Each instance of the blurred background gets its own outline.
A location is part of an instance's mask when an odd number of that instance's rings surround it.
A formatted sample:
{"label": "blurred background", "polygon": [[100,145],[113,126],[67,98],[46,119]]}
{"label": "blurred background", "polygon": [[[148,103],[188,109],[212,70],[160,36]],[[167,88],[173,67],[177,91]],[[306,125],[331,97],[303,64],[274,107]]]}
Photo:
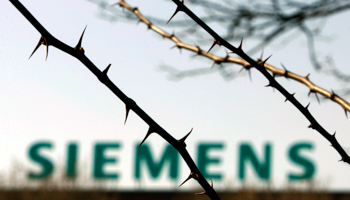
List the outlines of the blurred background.
{"label": "blurred background", "polygon": [[[108,77],[166,130],[179,140],[193,128],[191,135],[186,141],[189,153],[209,182],[213,179],[214,187],[225,198],[348,198],[350,169],[347,163],[339,162],[340,156],[320,134],[308,127],[309,121],[278,92],[264,86],[269,83],[256,69],[242,70],[242,66],[235,64],[214,65],[212,60],[183,49],[174,48],[174,43],[150,30],[131,12],[118,6],[115,1],[84,0],[74,1],[63,0],[59,1],[28,0],[21,2],[53,36],[72,47],[76,45],[83,30],[87,26],[82,45],[88,58],[103,71],[111,63]],[[0,159],[1,188],[11,198],[33,198],[29,195],[40,196],[37,191],[47,191],[40,194],[66,198],[59,195],[87,195],[92,198],[153,198],[146,195],[162,192],[162,198],[203,198],[191,194],[203,191],[195,180],[191,180],[179,188],[190,172],[180,156],[156,134],[152,134],[144,145],[137,148],[149,128],[132,110],[125,125],[125,105],[76,59],[50,46],[47,61],[45,46],[41,46],[28,61],[41,36],[10,2],[4,2],[1,7],[0,56]],[[254,59],[271,57],[267,62],[276,67],[304,76],[310,73],[310,78],[315,84],[344,98],[349,100],[348,35],[349,1],[331,1],[327,0],[305,1],[274,0],[268,1],[201,1],[189,0],[184,3],[219,34],[238,47],[243,36],[243,50]],[[179,13],[166,25],[176,8],[173,2],[164,0],[150,1],[131,0],[126,2],[140,11],[145,17],[165,31],[176,36],[183,42],[208,50],[214,40],[183,13]],[[349,122],[341,106],[322,96],[308,95],[309,88],[294,80],[281,77],[276,79],[305,106],[311,101],[309,109],[318,122],[330,133],[336,132],[337,139],[346,151],[350,152]],[[225,57],[227,50],[223,47],[215,46],[210,53]]]}

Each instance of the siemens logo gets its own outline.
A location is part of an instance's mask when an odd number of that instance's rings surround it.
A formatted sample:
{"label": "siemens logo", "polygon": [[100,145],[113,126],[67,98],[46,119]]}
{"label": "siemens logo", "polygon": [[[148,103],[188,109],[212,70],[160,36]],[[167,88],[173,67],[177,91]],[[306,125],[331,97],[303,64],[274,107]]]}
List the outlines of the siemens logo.
{"label": "siemens logo", "polygon": [[[205,143],[198,143],[196,147],[196,157],[192,157],[205,178],[220,180],[224,178],[226,172],[220,171],[215,171],[209,170],[213,167],[222,166],[223,159],[230,159],[232,154],[236,154],[234,162],[236,166],[229,167],[234,170],[238,179],[244,181],[247,177],[247,170],[253,171],[256,178],[263,180],[271,180],[273,157],[273,143],[266,143],[259,147],[254,146],[249,143],[240,143],[237,147],[237,152],[229,152],[225,151],[225,144],[220,142],[210,143]],[[180,172],[180,165],[181,159],[179,154],[171,145],[166,145],[161,152],[156,154],[152,149],[152,145],[146,143],[139,147],[137,142],[134,146],[134,153],[127,152],[131,158],[128,162],[132,161],[131,165],[132,167],[130,176],[139,181],[143,176],[147,176],[156,179],[160,176],[161,172],[165,172],[168,179],[178,179]],[[91,159],[91,177],[95,179],[119,179],[120,175],[124,173],[123,170],[117,171],[106,170],[106,166],[112,166],[124,161],[118,157],[118,153],[126,153],[121,151],[122,143],[117,141],[111,142],[96,142],[93,146],[93,155]],[[286,180],[305,180],[312,179],[315,174],[316,166],[312,159],[304,155],[305,152],[311,152],[314,148],[313,144],[309,142],[299,142],[290,145],[285,151],[286,159],[290,165],[299,168],[296,170],[286,170]],[[41,141],[31,144],[28,150],[29,160],[39,166],[40,170],[29,169],[27,175],[29,179],[44,179],[52,175],[57,165],[46,155],[54,153],[54,143],[47,141]],[[77,169],[79,153],[79,144],[76,142],[69,142],[66,147],[66,158],[60,162],[60,166],[65,162],[65,175],[70,178],[76,178],[79,174],[79,170]],[[106,151],[115,153],[114,156],[108,155]],[[256,151],[259,148],[262,154],[258,155]]]}

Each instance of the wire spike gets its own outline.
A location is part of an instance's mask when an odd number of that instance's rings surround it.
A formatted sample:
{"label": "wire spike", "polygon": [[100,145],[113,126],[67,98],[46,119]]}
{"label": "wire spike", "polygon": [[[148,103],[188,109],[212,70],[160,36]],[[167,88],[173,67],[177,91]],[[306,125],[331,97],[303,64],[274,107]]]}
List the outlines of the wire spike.
{"label": "wire spike", "polygon": [[288,74],[289,72],[285,66],[284,66],[282,62],[281,65],[284,70],[284,74],[282,75],[287,78],[288,78]]}
{"label": "wire spike", "polygon": [[148,23],[150,24],[147,24],[147,28],[148,30],[151,29],[152,25],[152,23]]}
{"label": "wire spike", "polygon": [[269,60],[271,58],[272,54],[263,61],[262,62],[262,66],[264,66],[268,59]]}
{"label": "wire spike", "polygon": [[311,88],[308,93],[308,96],[310,96],[310,95],[313,91]]}
{"label": "wire spike", "polygon": [[280,63],[282,67],[285,71],[288,71],[284,65],[282,64],[284,63]]}
{"label": "wire spike", "polygon": [[206,191],[202,191],[204,192],[196,193],[194,194],[196,195],[202,195],[207,194]]}
{"label": "wire spike", "polygon": [[130,108],[126,106],[125,109],[126,107],[126,114],[124,124],[125,125],[127,120],[130,109]]}
{"label": "wire spike", "polygon": [[246,69],[248,70],[249,78],[250,78],[250,82],[252,82],[251,70],[250,69]]}
{"label": "wire spike", "polygon": [[308,108],[310,104],[310,101],[305,108],[305,109],[309,109]]}
{"label": "wire spike", "polygon": [[320,101],[318,96],[316,92],[315,94],[316,98],[319,104],[320,104]]}
{"label": "wire spike", "polygon": [[211,68],[212,69],[215,65],[216,64],[220,64],[218,63],[214,60],[212,65]]}
{"label": "wire spike", "polygon": [[[198,193],[194,193],[197,195],[203,195],[208,193],[205,191]],[[210,177],[211,185],[212,189],[213,187],[213,182],[211,178]]]}
{"label": "wire spike", "polygon": [[185,141],[187,138],[191,133],[193,129],[192,127],[190,131],[190,132],[184,136],[184,137],[177,141],[179,141],[182,145],[183,144],[185,148],[187,146],[185,142]]}
{"label": "wire spike", "polygon": [[345,162],[345,158],[343,157],[338,161],[341,162],[341,161]]}
{"label": "wire spike", "polygon": [[348,110],[344,109],[346,117],[347,119],[348,117],[347,111]]}
{"label": "wire spike", "polygon": [[168,24],[171,20],[180,10],[177,8],[174,13],[167,22],[166,24]]}
{"label": "wire spike", "polygon": [[[178,6],[175,11],[174,13],[167,22],[166,24],[168,24],[175,15],[180,11],[181,11],[180,7]],[[182,0],[181,3],[184,4],[184,0]]]}
{"label": "wire spike", "polygon": [[201,49],[198,45],[196,46],[198,50],[197,53],[198,54],[202,53],[201,52]]}
{"label": "wire spike", "polygon": [[41,37],[39,41],[34,50],[28,59],[30,59],[32,56],[40,46],[40,45],[44,44],[42,45],[47,45],[46,52],[46,58],[47,60],[48,51],[48,47],[46,39],[42,36]]}
{"label": "wire spike", "polygon": [[333,100],[335,100],[333,99],[337,96],[333,90],[331,90],[332,93],[330,99]]}
{"label": "wire spike", "polygon": [[46,56],[45,61],[47,61],[47,59],[49,51],[49,46],[45,37],[44,40],[46,44]]}
{"label": "wire spike", "polygon": [[308,81],[309,79],[310,73],[308,73],[305,77]]}
{"label": "wire spike", "polygon": [[83,31],[77,45],[76,45],[75,49],[78,50],[83,50],[82,46],[81,48],[82,42],[82,41],[85,31],[87,27],[87,24]]}
{"label": "wire spike", "polygon": [[265,87],[272,87],[272,85],[270,81]]}
{"label": "wire spike", "polygon": [[313,128],[313,124],[311,124],[307,127],[309,128]]}
{"label": "wire spike", "polygon": [[214,41],[212,45],[207,52],[208,54],[212,48],[217,44],[218,44],[217,40],[215,38]]}
{"label": "wire spike", "polygon": [[105,74],[107,74],[109,69],[111,65],[110,63],[103,72]]}
{"label": "wire spike", "polygon": [[117,5],[121,6],[122,5],[118,2],[110,5],[112,6],[110,7],[113,7]]}
{"label": "wire spike", "polygon": [[263,56],[264,52],[264,50],[263,48],[260,56],[260,59],[258,60],[262,61]]}
{"label": "wire spike", "polygon": [[335,138],[336,134],[336,130],[332,136],[333,137]]}
{"label": "wire spike", "polygon": [[[285,103],[288,99],[288,96],[285,100]],[[294,93],[292,94],[290,95],[293,96],[296,94]]]}
{"label": "wire spike", "polygon": [[179,187],[180,187],[185,183],[192,178],[196,178],[194,177],[194,173],[192,171],[185,181],[180,184]]}
{"label": "wire spike", "polygon": [[243,38],[242,36],[242,38],[240,44],[237,49],[242,50]]}
{"label": "wire spike", "polygon": [[150,126],[146,134],[146,135],[142,141],[139,145],[138,147],[140,147],[146,140],[149,136],[150,135],[155,132]]}

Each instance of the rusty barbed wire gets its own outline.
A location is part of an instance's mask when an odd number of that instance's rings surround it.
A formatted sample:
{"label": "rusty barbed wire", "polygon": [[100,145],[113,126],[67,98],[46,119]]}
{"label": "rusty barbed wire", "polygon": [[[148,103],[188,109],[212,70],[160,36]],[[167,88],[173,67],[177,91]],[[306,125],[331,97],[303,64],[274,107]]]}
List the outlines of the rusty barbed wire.
{"label": "rusty barbed wire", "polygon": [[190,169],[191,170],[190,175],[185,182],[191,179],[195,179],[202,186],[206,194],[212,199],[221,200],[213,188],[213,183],[209,184],[199,170],[186,149],[186,145],[185,141],[192,131],[186,134],[183,138],[178,140],[173,137],[159,125],[143,110],[136,104],[136,102],[124,94],[109,78],[107,74],[111,64],[106,67],[105,70],[101,71],[86,57],[84,48],[81,46],[86,27],[85,28],[80,37],[78,44],[73,48],[69,46],[57,39],[48,32],[34,17],[18,0],[9,0],[36,29],[40,32],[41,36],[40,40],[38,44],[31,55],[42,45],[46,45],[46,58],[48,53],[48,46],[51,45],[68,54],[74,57],[80,61],[104,84],[122,101],[123,101],[126,107],[126,114],[124,124],[126,123],[128,116],[130,110],[134,111],[145,123],[149,125],[149,128],[146,135],[140,144],[141,146],[151,133],[156,133],[174,147],[180,154]]}
{"label": "rusty barbed wire", "polygon": [[[180,49],[185,49],[193,52],[199,55],[207,58],[213,61],[213,64],[232,63],[240,65],[246,70],[250,70],[252,66],[248,62],[243,59],[237,58],[227,55],[225,57],[221,57],[207,52],[203,50],[198,46],[194,46],[183,42],[177,37],[173,34],[170,34],[163,30],[159,27],[155,25],[150,21],[140,12],[138,8],[134,7],[129,4],[124,0],[120,0],[117,4],[133,13],[138,17],[139,21],[147,25],[147,27],[160,35],[165,38],[169,39],[174,42],[176,47]],[[350,112],[350,103],[341,97],[337,95],[332,91],[329,91],[313,83],[309,78],[310,74],[305,75],[307,76],[302,76],[292,72],[286,69],[281,69],[273,66],[267,63],[263,66],[269,71],[276,77],[278,76],[288,78],[296,81],[308,87],[309,89],[308,95],[314,93],[319,102],[317,94],[319,94],[330,100],[335,102],[343,108],[347,118],[347,112]],[[242,38],[240,45],[242,49]],[[111,6],[116,5],[115,3]],[[258,60],[258,62],[262,60]],[[215,43],[212,44],[215,45]]]}
{"label": "rusty barbed wire", "polygon": [[[220,36],[213,30],[195,14],[184,4],[184,1],[172,0],[177,6],[175,14],[181,11],[185,13],[208,33],[212,36],[214,41],[212,46],[216,45],[223,46],[239,56],[248,63],[252,67],[256,68],[269,82],[265,87],[271,87],[276,89],[285,97],[287,101],[291,102],[305,117],[311,124],[307,127],[314,129],[319,132],[322,136],[330,142],[332,147],[339,153],[341,157],[340,161],[350,164],[350,158],[343,148],[336,139],[335,134],[331,134],[323,128],[308,110],[310,103],[305,106],[302,105],[294,96],[295,93],[291,94],[280,84],[276,81],[275,76],[271,75],[267,70],[265,66],[267,61],[271,56],[264,60],[260,59],[256,61],[250,57],[243,51],[242,47],[242,43],[236,48]],[[333,91],[330,99],[334,100],[337,96]],[[174,14],[170,17],[173,18]]]}

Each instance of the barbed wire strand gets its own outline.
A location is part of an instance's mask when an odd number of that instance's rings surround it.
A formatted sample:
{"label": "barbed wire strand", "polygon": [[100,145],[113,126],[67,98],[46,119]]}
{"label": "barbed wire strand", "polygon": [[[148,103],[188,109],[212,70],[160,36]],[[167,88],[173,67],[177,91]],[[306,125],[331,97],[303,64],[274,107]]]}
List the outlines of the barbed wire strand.
{"label": "barbed wire strand", "polygon": [[[240,65],[246,70],[250,70],[252,66],[246,61],[244,59],[232,57],[228,55],[224,57],[222,57],[209,53],[203,50],[198,46],[194,46],[183,42],[177,37],[173,34],[168,33],[148,20],[145,16],[141,14],[137,7],[133,7],[127,3],[123,0],[121,0],[118,4],[133,13],[139,18],[139,22],[141,22],[147,25],[147,27],[160,35],[165,38],[169,39],[174,42],[177,48],[181,49],[185,49],[193,52],[199,55],[207,58],[211,60],[216,64],[228,63],[232,63]],[[281,69],[273,66],[267,63],[263,66],[272,73],[275,77],[279,76],[291,79],[303,84],[309,88],[308,95],[315,92],[315,95],[320,94],[327,99],[329,99],[338,104],[343,108],[347,118],[347,112],[350,112],[350,103],[341,97],[337,95],[335,95],[333,91],[329,91],[313,83],[309,78],[310,74],[305,75],[307,76],[302,76],[285,69]],[[262,60],[258,60],[258,62]]]}
{"label": "barbed wire strand", "polygon": [[112,64],[109,64],[102,72],[84,55],[85,51],[81,45],[86,26],[81,36],[77,45],[73,48],[69,46],[57,39],[48,32],[34,17],[18,0],[9,0],[36,29],[42,34],[39,42],[31,55],[38,49],[40,45],[45,45],[47,50],[46,58],[48,53],[48,47],[53,46],[66,53],[74,57],[80,61],[99,79],[101,83],[105,84],[119,99],[125,103],[126,109],[126,116],[124,125],[126,121],[130,110],[134,111],[143,121],[149,125],[149,128],[145,136],[140,145],[153,133],[157,133],[159,135],[176,149],[180,154],[190,169],[191,171],[188,177],[180,186],[191,179],[195,179],[203,188],[208,196],[212,199],[219,200],[219,197],[211,185],[206,180],[199,170],[186,149],[186,145],[185,141],[192,131],[192,130],[181,139],[177,140],[173,137],[159,125],[143,110],[136,104],[136,102],[124,94],[109,78],[107,74]]}

